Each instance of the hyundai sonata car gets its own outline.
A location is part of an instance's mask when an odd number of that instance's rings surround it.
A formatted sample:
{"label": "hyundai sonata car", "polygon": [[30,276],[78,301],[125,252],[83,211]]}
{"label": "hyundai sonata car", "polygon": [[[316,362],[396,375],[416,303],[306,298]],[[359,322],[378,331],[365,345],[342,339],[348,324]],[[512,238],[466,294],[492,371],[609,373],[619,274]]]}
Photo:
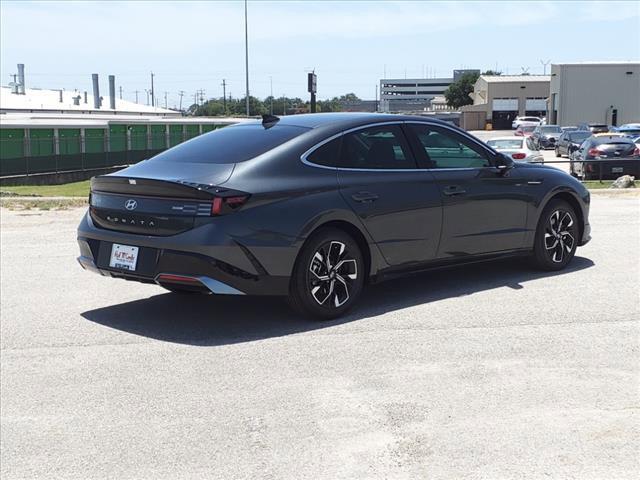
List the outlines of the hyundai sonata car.
{"label": "hyundai sonata car", "polygon": [[202,135],[120,171],[91,179],[90,207],[78,227],[81,266],[104,276],[156,284],[176,293],[200,292],[230,295],[284,295],[295,309],[320,319],[337,318],[355,305],[366,285],[408,273],[511,256],[528,256],[539,269],[556,270],[566,267],[579,247],[590,240],[589,194],[582,184],[556,168],[515,162],[464,131],[440,121],[418,117],[377,114],[329,113],[278,117],[269,116]]}

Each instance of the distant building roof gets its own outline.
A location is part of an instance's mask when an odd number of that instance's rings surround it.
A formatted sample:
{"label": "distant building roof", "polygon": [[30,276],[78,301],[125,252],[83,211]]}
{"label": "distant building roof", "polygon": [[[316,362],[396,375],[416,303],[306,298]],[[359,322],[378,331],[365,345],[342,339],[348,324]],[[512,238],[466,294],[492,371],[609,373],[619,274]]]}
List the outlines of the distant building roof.
{"label": "distant building roof", "polygon": [[[109,108],[110,103],[108,95],[103,97],[100,109],[95,109],[93,95],[87,93],[87,100],[85,104],[84,92],[78,91],[62,90],[62,103],[60,99],[60,90],[36,89],[26,89],[25,95],[12,93],[12,87],[0,87],[0,112],[58,112],[108,114],[135,114],[158,115],[181,115],[180,112],[172,110],[140,104],[116,98],[115,103],[116,110]],[[74,97],[80,97],[78,106],[74,102]]]}
{"label": "distant building roof", "polygon": [[521,82],[550,82],[552,76],[548,75],[481,75],[480,78],[484,79],[488,83],[498,83]]}
{"label": "distant building roof", "polygon": [[552,65],[556,66],[572,65],[570,66],[581,65],[586,65],[593,66],[604,65],[602,66],[611,65],[640,65],[640,60],[622,60],[620,61],[595,61],[573,62],[565,62],[553,63]]}

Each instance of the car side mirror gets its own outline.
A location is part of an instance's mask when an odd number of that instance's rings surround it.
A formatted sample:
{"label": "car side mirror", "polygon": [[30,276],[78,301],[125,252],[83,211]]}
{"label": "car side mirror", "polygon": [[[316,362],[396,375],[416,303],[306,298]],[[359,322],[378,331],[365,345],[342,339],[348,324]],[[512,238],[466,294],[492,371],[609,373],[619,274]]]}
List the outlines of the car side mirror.
{"label": "car side mirror", "polygon": [[513,167],[515,162],[512,158],[505,154],[499,154],[496,158],[495,167],[499,172],[503,174]]}

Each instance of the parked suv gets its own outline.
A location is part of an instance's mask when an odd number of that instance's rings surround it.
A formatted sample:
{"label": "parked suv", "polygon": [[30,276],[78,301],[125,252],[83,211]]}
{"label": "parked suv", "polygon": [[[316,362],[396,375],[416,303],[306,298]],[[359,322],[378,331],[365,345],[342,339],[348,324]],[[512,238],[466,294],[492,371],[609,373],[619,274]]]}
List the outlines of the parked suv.
{"label": "parked suv", "polygon": [[512,129],[516,129],[520,126],[524,126],[529,125],[537,126],[541,124],[542,120],[537,117],[524,116],[520,117],[519,115],[512,123]]}
{"label": "parked suv", "polygon": [[537,149],[554,149],[556,142],[562,133],[561,128],[557,125],[538,125],[535,129],[531,137]]}

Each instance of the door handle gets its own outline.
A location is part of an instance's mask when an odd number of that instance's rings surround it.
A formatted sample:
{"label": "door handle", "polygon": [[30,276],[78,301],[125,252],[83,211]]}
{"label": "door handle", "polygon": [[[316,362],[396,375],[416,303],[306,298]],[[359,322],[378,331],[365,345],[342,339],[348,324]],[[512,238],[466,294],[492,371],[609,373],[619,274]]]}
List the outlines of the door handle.
{"label": "door handle", "polygon": [[364,192],[358,192],[356,193],[351,196],[354,201],[361,203],[366,203],[375,201],[380,197],[374,193],[370,192],[362,191]]}
{"label": "door handle", "polygon": [[466,190],[465,190],[460,187],[456,185],[452,185],[450,186],[446,186],[443,190],[443,194],[449,196],[463,195],[466,194]]}

